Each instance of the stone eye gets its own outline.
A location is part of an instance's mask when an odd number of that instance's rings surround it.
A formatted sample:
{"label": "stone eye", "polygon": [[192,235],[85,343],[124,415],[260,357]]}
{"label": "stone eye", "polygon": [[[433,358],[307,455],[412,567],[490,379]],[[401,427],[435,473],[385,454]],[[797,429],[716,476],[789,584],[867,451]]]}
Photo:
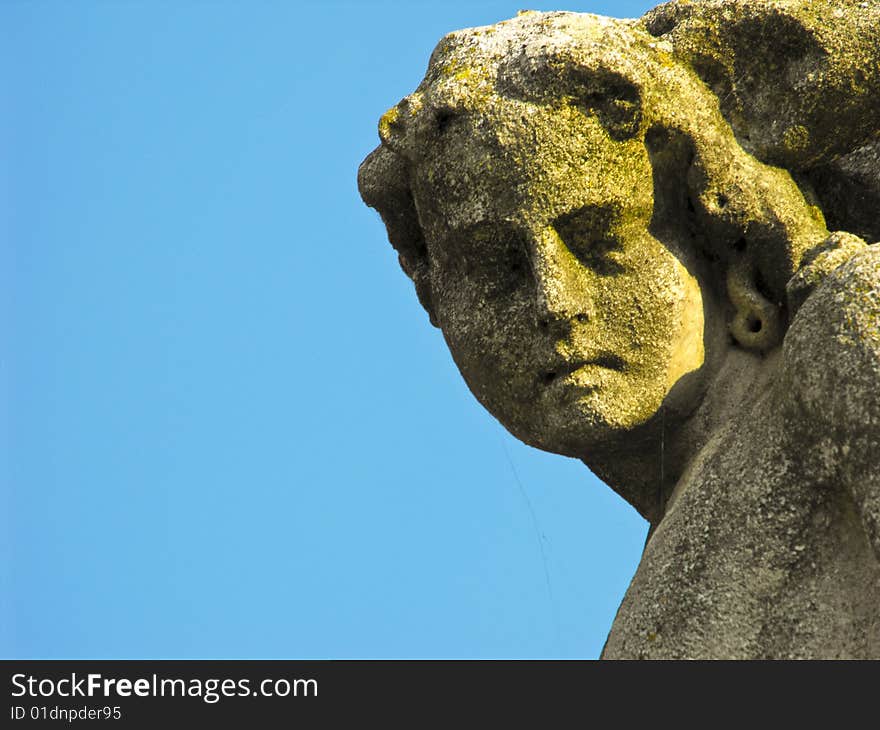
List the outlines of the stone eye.
{"label": "stone eye", "polygon": [[642,119],[642,106],[640,90],[633,82],[618,74],[611,72],[598,72],[593,69],[583,69],[575,67],[569,72],[565,82],[572,92],[573,101],[588,114],[594,114],[605,128],[611,138],[618,142],[630,139],[639,131]]}
{"label": "stone eye", "polygon": [[554,228],[566,247],[579,262],[602,276],[609,276],[623,273],[624,268],[614,255],[623,249],[619,239],[610,232],[611,215],[608,211],[592,207],[585,207],[557,218],[554,224]]}
{"label": "stone eye", "polygon": [[503,222],[488,222],[478,224],[462,231],[456,238],[453,250],[459,272],[464,275],[471,284],[480,288],[486,296],[498,297],[507,295],[522,286],[529,269],[527,258],[527,246],[521,231],[514,225]]}

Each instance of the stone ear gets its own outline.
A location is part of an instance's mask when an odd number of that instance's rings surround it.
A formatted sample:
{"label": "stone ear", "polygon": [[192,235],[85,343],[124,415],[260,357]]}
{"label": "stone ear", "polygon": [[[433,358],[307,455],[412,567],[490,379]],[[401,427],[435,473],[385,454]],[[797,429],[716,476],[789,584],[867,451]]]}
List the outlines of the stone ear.
{"label": "stone ear", "polygon": [[781,338],[781,315],[779,307],[767,298],[762,292],[758,282],[758,272],[752,261],[746,258],[732,262],[727,275],[727,288],[729,297],[734,309],[734,315],[729,327],[732,335],[742,348],[758,351],[766,351],[777,345]]}
{"label": "stone ear", "polygon": [[383,145],[372,152],[362,163],[358,172],[358,188],[365,203],[378,211],[386,227],[390,243],[398,253],[401,268],[414,283],[418,299],[428,314],[432,325],[438,326],[434,311],[430,286],[429,261],[422,231],[409,183],[409,175],[405,158]]}

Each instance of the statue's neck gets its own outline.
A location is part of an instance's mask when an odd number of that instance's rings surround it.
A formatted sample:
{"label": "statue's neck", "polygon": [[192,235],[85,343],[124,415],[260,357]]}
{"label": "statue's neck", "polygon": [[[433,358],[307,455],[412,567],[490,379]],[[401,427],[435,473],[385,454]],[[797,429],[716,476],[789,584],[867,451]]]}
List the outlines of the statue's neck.
{"label": "statue's neck", "polygon": [[596,448],[582,460],[600,478],[637,509],[639,513],[656,528],[672,500],[687,487],[688,468],[699,456],[716,433],[739,418],[768,388],[778,364],[779,350],[764,357],[736,348],[730,348],[696,409],[684,417],[667,404],[645,425],[619,439]]}

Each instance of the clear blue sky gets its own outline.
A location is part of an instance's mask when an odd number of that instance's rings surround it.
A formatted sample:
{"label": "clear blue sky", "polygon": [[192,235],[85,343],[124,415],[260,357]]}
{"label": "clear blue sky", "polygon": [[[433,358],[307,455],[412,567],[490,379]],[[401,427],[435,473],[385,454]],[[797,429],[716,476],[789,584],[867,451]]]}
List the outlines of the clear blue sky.
{"label": "clear blue sky", "polygon": [[[435,43],[449,30],[511,18],[520,6],[504,2],[241,2],[4,2],[0,11],[0,504],[0,652],[3,657],[203,658],[596,657],[639,558],[648,525],[579,462],[530,449],[517,442],[473,400],[395,259],[377,214],[362,204],[356,191],[356,166],[377,142],[378,116],[418,84]],[[565,8],[634,18],[650,3],[594,1]],[[532,9],[559,9],[556,3],[532,3]]]}

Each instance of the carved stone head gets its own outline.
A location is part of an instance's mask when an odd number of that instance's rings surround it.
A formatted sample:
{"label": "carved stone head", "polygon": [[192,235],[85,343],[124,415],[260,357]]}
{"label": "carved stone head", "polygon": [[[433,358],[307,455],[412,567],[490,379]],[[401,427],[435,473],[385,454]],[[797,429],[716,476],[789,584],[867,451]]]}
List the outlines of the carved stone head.
{"label": "carved stone head", "polygon": [[674,58],[671,47],[636,23],[585,14],[529,12],[497,25],[452,33],[438,44],[420,87],[383,116],[379,126],[382,143],[363,163],[358,180],[364,200],[380,212],[400,259],[433,323],[439,326],[471,391],[517,438],[540,448],[576,457],[643,427],[666,405],[673,417],[693,410],[727,347],[766,351],[778,346],[785,323],[785,285],[804,252],[827,237],[821,212],[808,204],[786,171],[762,164],[744,151],[720,112],[718,100],[690,68]]}

